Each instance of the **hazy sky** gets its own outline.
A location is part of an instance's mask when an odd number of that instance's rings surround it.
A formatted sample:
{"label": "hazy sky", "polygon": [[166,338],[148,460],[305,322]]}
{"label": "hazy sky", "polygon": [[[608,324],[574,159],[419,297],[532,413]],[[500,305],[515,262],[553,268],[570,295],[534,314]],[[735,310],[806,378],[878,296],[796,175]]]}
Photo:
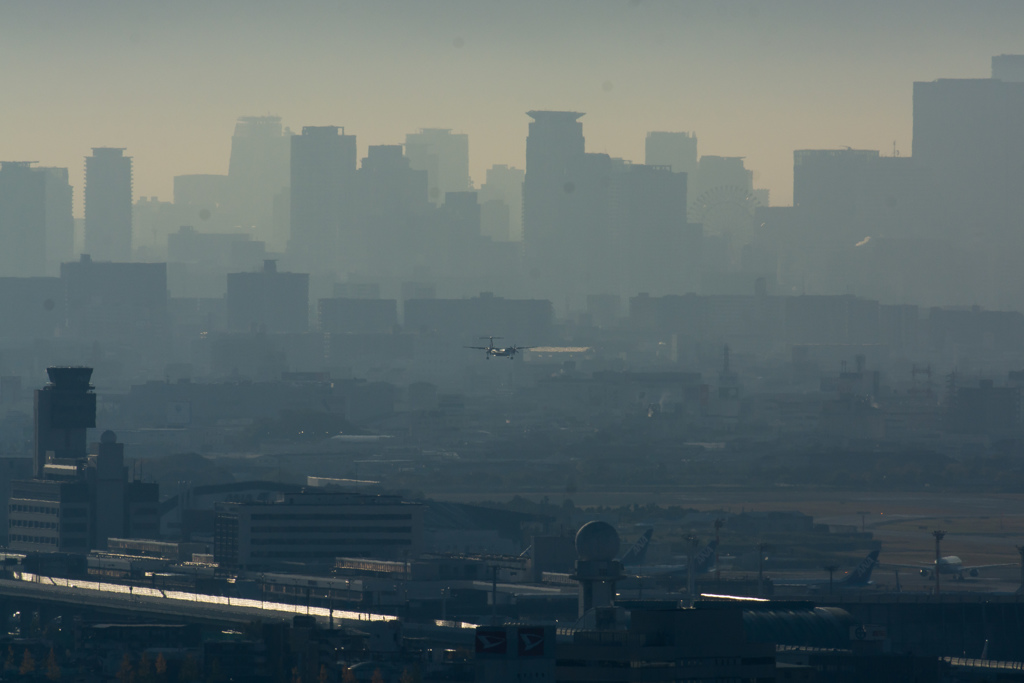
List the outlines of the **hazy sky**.
{"label": "hazy sky", "polygon": [[0,160],[34,160],[71,169],[79,212],[84,158],[93,146],[125,146],[135,161],[135,195],[171,199],[174,174],[226,172],[234,120],[241,115],[278,114],[296,132],[304,125],[341,125],[357,136],[362,157],[368,144],[394,144],[420,127],[443,127],[470,134],[471,173],[478,184],[492,163],[523,165],[529,108],[582,110],[588,149],[643,162],[643,139],[648,130],[695,130],[702,154],[746,156],[757,186],[771,189],[773,204],[790,204],[793,149],[849,146],[911,153],[911,82],[946,77],[988,77],[992,54],[1024,52],[1024,2],[949,2],[945,0],[770,1],[542,0],[413,1],[265,0],[0,0]]}

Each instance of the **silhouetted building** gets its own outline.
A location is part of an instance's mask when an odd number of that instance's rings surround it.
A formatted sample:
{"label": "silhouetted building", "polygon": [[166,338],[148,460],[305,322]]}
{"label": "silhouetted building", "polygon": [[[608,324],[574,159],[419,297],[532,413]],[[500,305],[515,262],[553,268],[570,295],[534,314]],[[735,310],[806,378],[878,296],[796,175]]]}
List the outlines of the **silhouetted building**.
{"label": "silhouetted building", "polygon": [[1004,54],[992,57],[991,68],[991,75],[993,79],[1011,82],[1024,82],[1024,55],[1014,54]]}
{"label": "silhouetted building", "polygon": [[95,428],[96,398],[89,383],[93,368],[77,367],[61,368],[55,367],[46,369],[50,381],[43,389],[35,391],[35,422],[34,477],[42,477],[45,465],[52,459],[71,461],[84,459],[87,455],[86,429]]}
{"label": "silhouetted building", "polygon": [[423,505],[404,502],[397,496],[375,496],[347,493],[305,492],[285,495],[281,501],[262,503],[222,503],[217,506],[214,555],[217,562],[227,567],[250,568],[268,567],[297,563],[333,566],[337,557],[371,557],[383,559],[411,559],[418,555],[422,541]]}
{"label": "silhouetted building", "polygon": [[45,235],[46,245],[45,250],[46,268],[45,273],[51,276],[58,275],[61,262],[72,260],[74,251],[74,220],[72,210],[73,190],[69,182],[69,173],[67,168],[41,167],[35,170],[46,175],[45,190]]}
{"label": "silhouetted building", "polygon": [[523,234],[526,253],[529,282],[535,283],[535,292],[569,291],[578,289],[579,281],[571,267],[584,259],[579,251],[587,239],[596,239],[580,223],[579,213],[581,209],[577,194],[582,180],[580,176],[585,155],[585,141],[581,122],[582,112],[532,111],[527,114],[532,118],[526,143],[526,168],[523,187]]}
{"label": "silhouetted building", "polygon": [[261,271],[229,274],[226,299],[228,327],[232,330],[246,331],[256,329],[271,332],[307,332],[309,325],[309,274],[277,272],[275,260],[266,260]]}
{"label": "silhouetted building", "polygon": [[123,262],[130,261],[132,256],[132,159],[123,155],[124,148],[93,148],[93,155],[86,158],[85,195],[85,252],[97,260]]}
{"label": "silhouetted building", "polygon": [[471,189],[469,174],[469,149],[468,136],[464,134],[453,134],[450,129],[439,129],[425,128],[416,133],[406,135],[405,155],[409,160],[410,168],[427,172],[428,184],[428,199],[435,204],[439,205],[445,201],[446,194],[450,192],[464,192]]}
{"label": "silhouetted building", "polygon": [[166,342],[167,328],[167,268],[165,263],[133,263],[95,262],[84,253],[80,260],[61,264],[61,277],[66,305],[67,327],[69,334],[81,340],[114,342],[126,345],[140,344],[139,348],[161,347]]}
{"label": "silhouetted building", "polygon": [[105,547],[107,538],[155,537],[159,534],[158,489],[156,484],[129,482],[124,464],[123,446],[112,431],[105,431],[91,455],[86,448],[86,430],[96,425],[96,397],[89,383],[93,368],[81,367],[47,368],[50,384],[36,392],[34,479],[13,481],[8,506],[9,548],[23,551],[87,552],[92,549]]}
{"label": "silhouetted building", "polygon": [[656,294],[679,293],[696,286],[696,273],[700,270],[700,231],[687,224],[687,174],[672,171],[668,166],[629,165],[613,176],[612,190],[616,200],[614,206],[615,231],[611,240],[612,250],[617,257],[608,260],[621,270],[618,276],[620,291],[630,294],[645,292]]}
{"label": "silhouetted building", "polygon": [[350,334],[387,333],[393,331],[398,322],[396,300],[345,298],[319,299],[318,306],[319,330],[333,334]]}
{"label": "silhouetted building", "polygon": [[291,137],[290,177],[290,235],[288,243],[288,257],[295,267],[315,273],[337,270],[340,250],[346,246],[351,226],[349,222],[356,193],[355,180],[357,155],[356,148],[356,137],[344,134],[344,129],[336,126],[305,126],[301,135]]}
{"label": "silhouetted building", "polygon": [[663,166],[669,166],[673,172],[692,174],[696,173],[698,165],[698,141],[695,133],[685,132],[648,132],[645,141],[645,161],[646,165]]}
{"label": "silhouetted building", "polygon": [[27,341],[53,339],[65,325],[64,296],[60,280],[56,278],[35,277],[31,278],[12,278],[0,277],[0,320],[5,321],[0,327],[0,340],[22,342]]}
{"label": "silhouetted building", "polygon": [[992,380],[983,380],[975,387],[956,387],[950,410],[948,429],[953,432],[985,435],[995,437],[1017,433],[1021,423],[1021,392],[1018,386],[995,387]]}
{"label": "silhouetted building", "polygon": [[401,145],[375,145],[368,148],[367,156],[363,159],[358,174],[358,233],[352,237],[356,242],[347,250],[345,262],[347,267],[365,277],[370,275],[395,279],[431,266],[431,257],[438,248],[439,240],[435,230],[431,230],[436,224],[436,208],[428,201],[428,172],[411,168],[409,159],[403,155]]}
{"label": "silhouetted building", "polygon": [[503,332],[516,335],[516,339],[507,338],[508,343],[532,344],[549,336],[554,320],[554,314],[551,302],[546,300],[516,300],[497,297],[489,293],[482,293],[477,297],[465,299],[411,299],[404,302],[404,327],[409,332],[435,331],[454,338],[476,338],[480,333]]}
{"label": "silhouetted building", "polygon": [[989,79],[941,79],[936,81],[913,83],[913,159],[928,170],[934,214],[924,218],[934,222],[932,234],[965,244],[981,243],[999,250],[1018,248],[1024,241],[1019,229],[1019,217],[1024,211],[1024,168],[1020,162],[1024,155],[1024,131],[1018,123],[1024,115],[1024,83]]}
{"label": "silhouetted building", "polygon": [[245,116],[238,119],[232,136],[230,161],[227,179],[228,185],[227,199],[231,212],[237,216],[238,224],[253,232],[260,238],[273,244],[283,246],[287,236],[278,232],[285,226],[275,225],[274,203],[289,184],[290,155],[292,134],[290,130],[282,127],[281,118],[276,116]]}
{"label": "silhouetted building", "polygon": [[22,277],[44,275],[46,262],[47,204],[47,175],[39,169],[32,168],[32,162],[1,162],[0,167],[0,275]]}
{"label": "silhouetted building", "polygon": [[478,200],[481,206],[481,233],[497,241],[520,241],[523,237],[523,222],[522,211],[525,171],[505,165],[496,165],[486,170],[486,180],[478,192]]}

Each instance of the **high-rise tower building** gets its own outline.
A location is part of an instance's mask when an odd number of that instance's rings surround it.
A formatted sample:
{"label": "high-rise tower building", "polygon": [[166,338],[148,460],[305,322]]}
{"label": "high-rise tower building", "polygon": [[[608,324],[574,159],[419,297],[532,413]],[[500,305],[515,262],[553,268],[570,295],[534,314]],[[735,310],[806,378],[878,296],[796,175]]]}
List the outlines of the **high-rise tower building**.
{"label": "high-rise tower building", "polygon": [[581,121],[582,113],[557,111],[529,111],[528,115],[532,118],[526,143],[526,169],[523,186],[523,234],[530,279],[539,285],[539,290],[533,293],[551,296],[550,287],[559,287],[573,279],[569,269],[578,259],[572,244],[581,237],[578,233],[581,210],[586,209],[579,200],[584,175],[585,143]]}
{"label": "high-rise tower building", "polygon": [[648,132],[645,141],[645,164],[659,166],[669,166],[673,172],[692,174],[696,172],[698,163],[697,137],[694,133],[684,132]]}
{"label": "high-rise tower building", "polygon": [[132,159],[123,155],[123,148],[93,148],[93,155],[86,158],[85,219],[85,251],[96,260],[126,262],[131,260],[132,250]]}
{"label": "high-rise tower building", "polygon": [[45,269],[46,245],[46,174],[30,165],[34,162],[1,162],[0,167],[0,276],[9,276],[25,277],[42,275]]}
{"label": "high-rise tower building", "polygon": [[276,116],[246,116],[238,119],[233,133],[228,176],[228,192],[225,198],[237,223],[257,237],[273,244],[283,243],[287,236],[276,232],[274,221],[274,203],[289,184],[289,167],[291,131],[282,127],[281,118]]}
{"label": "high-rise tower building", "polygon": [[357,158],[356,137],[344,134],[344,129],[336,126],[305,126],[301,135],[291,137],[290,176],[290,234],[287,250],[290,264],[295,269],[317,273],[336,270],[339,253],[341,232],[350,230],[349,219],[355,194],[356,162]]}
{"label": "high-rise tower building", "polygon": [[428,179],[428,199],[436,205],[443,204],[447,192],[462,192],[470,190],[469,165],[469,149],[468,136],[464,134],[453,134],[450,129],[434,129],[428,128],[406,136],[405,153],[412,169],[427,171]]}
{"label": "high-rise tower building", "polygon": [[61,263],[73,260],[74,247],[73,190],[69,182],[69,173],[67,168],[43,167],[36,170],[46,175],[45,188],[45,242],[46,275],[58,275]]}
{"label": "high-rise tower building", "polygon": [[502,165],[496,165],[486,170],[486,182],[480,187],[479,198],[482,213],[481,226],[483,234],[499,241],[520,241],[522,237],[522,207],[523,185],[525,174],[524,170]]}

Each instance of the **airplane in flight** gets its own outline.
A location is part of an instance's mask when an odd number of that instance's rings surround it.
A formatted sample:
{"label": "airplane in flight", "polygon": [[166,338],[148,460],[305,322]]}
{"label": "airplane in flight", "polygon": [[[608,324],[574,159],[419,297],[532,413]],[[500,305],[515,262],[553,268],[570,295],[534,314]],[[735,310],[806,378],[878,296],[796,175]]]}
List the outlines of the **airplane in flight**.
{"label": "airplane in flight", "polygon": [[486,359],[489,360],[491,356],[502,357],[507,357],[512,361],[516,354],[522,351],[532,348],[527,346],[519,346],[513,345],[509,347],[495,347],[493,343],[495,339],[502,339],[502,337],[490,336],[485,337],[480,337],[480,339],[488,339],[488,346],[466,346],[465,348],[485,351]]}
{"label": "airplane in flight", "polygon": [[789,586],[812,587],[816,588],[829,585],[830,581],[836,589],[865,587],[871,584],[871,576],[875,567],[879,565],[878,559],[879,551],[873,550],[859,562],[857,566],[844,576],[833,580],[827,579],[806,579],[789,581],[785,580],[775,580],[774,585],[779,586]]}
{"label": "airplane in flight", "polygon": [[955,581],[964,581],[967,576],[978,577],[981,570],[1009,566],[1018,566],[1018,563],[1007,563],[984,565],[964,566],[960,557],[953,555],[942,557],[936,562],[926,565],[919,564],[915,565],[889,564],[885,566],[904,569],[911,569],[919,571],[922,577],[927,578],[932,577],[937,570],[941,577],[951,575]]}

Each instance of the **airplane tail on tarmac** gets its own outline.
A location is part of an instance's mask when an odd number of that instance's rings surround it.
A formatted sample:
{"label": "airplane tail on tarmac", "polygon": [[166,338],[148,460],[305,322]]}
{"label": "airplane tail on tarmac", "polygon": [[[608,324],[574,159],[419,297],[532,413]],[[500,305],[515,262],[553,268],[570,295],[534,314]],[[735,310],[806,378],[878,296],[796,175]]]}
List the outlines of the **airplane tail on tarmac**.
{"label": "airplane tail on tarmac", "polygon": [[864,586],[869,584],[871,575],[874,568],[878,563],[879,550],[874,550],[867,555],[851,572],[847,577],[842,580],[841,584],[847,586]]}
{"label": "airplane tail on tarmac", "polygon": [[643,565],[646,561],[646,553],[653,533],[653,529],[648,529],[625,554],[621,559],[620,562],[624,567],[629,566],[636,566]]}

